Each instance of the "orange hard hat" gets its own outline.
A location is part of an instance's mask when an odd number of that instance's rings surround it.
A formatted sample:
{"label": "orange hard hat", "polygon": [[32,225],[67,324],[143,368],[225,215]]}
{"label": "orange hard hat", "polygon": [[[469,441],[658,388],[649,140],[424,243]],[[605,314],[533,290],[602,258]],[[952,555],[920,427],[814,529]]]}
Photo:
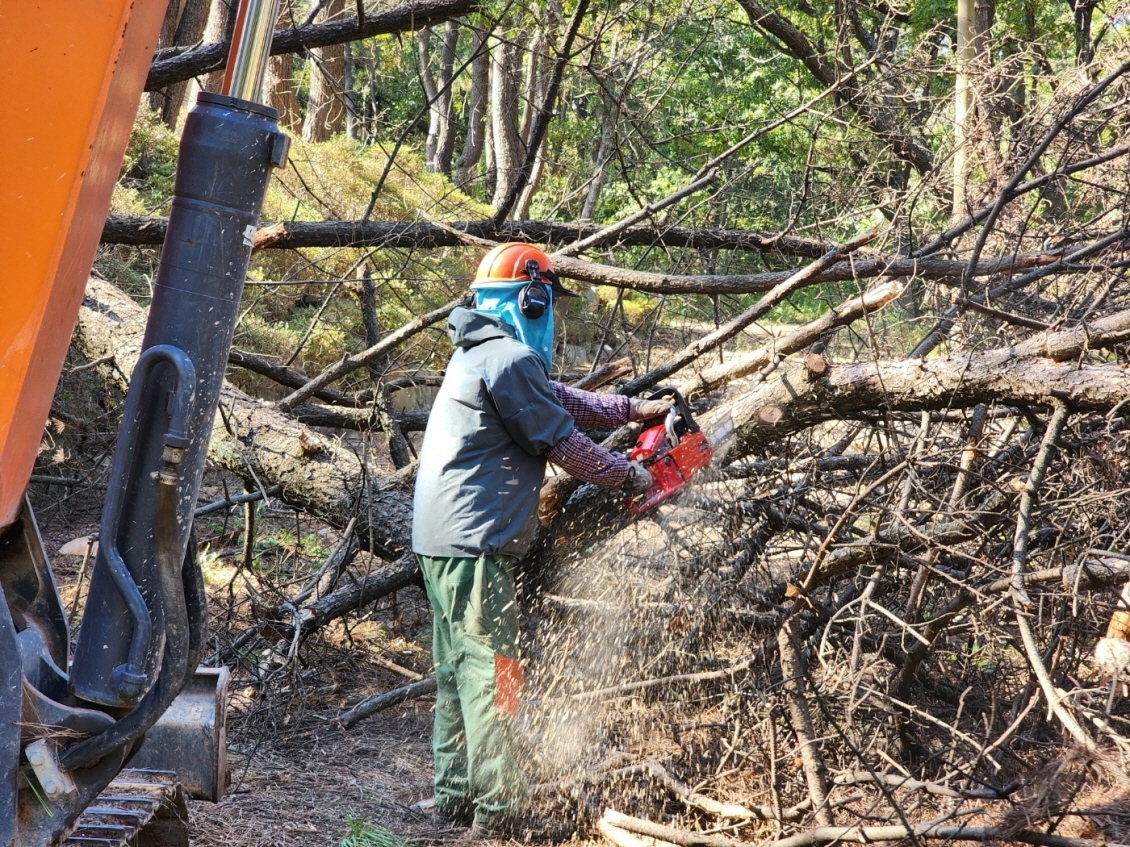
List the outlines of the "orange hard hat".
{"label": "orange hard hat", "polygon": [[526,269],[528,260],[535,261],[540,272],[552,270],[550,260],[544,252],[530,245],[516,242],[508,242],[500,245],[490,250],[482,259],[476,273],[476,282],[511,281],[530,279]]}
{"label": "orange hard hat", "polygon": [[549,257],[541,250],[528,244],[517,242],[509,242],[497,246],[489,251],[480,262],[474,282],[478,284],[488,284],[494,282],[519,281],[531,279],[527,267],[528,262],[535,261],[543,281],[548,282],[555,294],[569,296],[579,296],[564,287],[553,270]]}

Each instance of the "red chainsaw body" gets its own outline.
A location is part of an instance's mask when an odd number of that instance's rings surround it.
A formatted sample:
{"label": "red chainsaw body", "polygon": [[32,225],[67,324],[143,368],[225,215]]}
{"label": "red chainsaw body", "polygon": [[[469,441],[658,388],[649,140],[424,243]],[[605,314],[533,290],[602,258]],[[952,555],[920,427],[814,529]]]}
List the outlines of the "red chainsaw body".
{"label": "red chainsaw body", "polygon": [[678,443],[672,446],[668,434],[668,427],[662,422],[646,429],[641,433],[629,455],[630,460],[642,463],[655,479],[655,484],[643,494],[628,499],[627,505],[632,514],[639,515],[667,499],[684,487],[696,471],[710,463],[713,455],[712,447],[703,433],[697,429],[686,433],[679,438]]}

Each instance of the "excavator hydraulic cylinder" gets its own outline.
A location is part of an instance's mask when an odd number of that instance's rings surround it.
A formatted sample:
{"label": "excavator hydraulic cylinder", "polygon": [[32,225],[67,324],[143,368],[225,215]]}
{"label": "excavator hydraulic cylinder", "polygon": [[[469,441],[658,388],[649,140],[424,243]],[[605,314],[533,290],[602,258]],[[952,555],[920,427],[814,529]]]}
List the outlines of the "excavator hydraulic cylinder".
{"label": "excavator hydraulic cylinder", "polygon": [[[277,128],[277,112],[257,103],[215,93],[202,93],[186,120],[180,147],[174,197],[142,349],[163,346],[181,351],[191,363],[195,384],[177,486],[178,562],[184,560],[197,496],[258,220],[272,167],[284,165],[289,141]],[[178,400],[178,380],[183,374],[171,360],[157,362],[134,390],[142,392],[142,402],[130,403],[115,454],[110,489],[119,491],[115,506],[104,511],[98,551],[70,675],[72,691],[83,700],[115,708],[132,708],[151,687],[161,667],[164,638],[157,623],[150,625],[139,610],[138,599],[153,614],[160,615],[153,532],[156,505],[154,471],[161,466]],[[119,559],[128,571],[128,580],[113,569]]]}

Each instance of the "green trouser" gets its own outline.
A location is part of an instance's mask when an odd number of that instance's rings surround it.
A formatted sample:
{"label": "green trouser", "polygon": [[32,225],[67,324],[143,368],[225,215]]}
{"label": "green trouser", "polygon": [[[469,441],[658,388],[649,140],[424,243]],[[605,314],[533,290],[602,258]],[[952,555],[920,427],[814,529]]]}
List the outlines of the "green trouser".
{"label": "green trouser", "polygon": [[499,556],[472,558],[435,558],[418,555],[433,615],[433,655],[437,685],[433,746],[435,770],[435,801],[437,808],[454,815],[473,812],[476,822],[489,824],[520,813],[526,806],[526,781],[516,762],[511,739],[511,721],[516,711],[523,681],[518,649],[519,628],[511,558]]}

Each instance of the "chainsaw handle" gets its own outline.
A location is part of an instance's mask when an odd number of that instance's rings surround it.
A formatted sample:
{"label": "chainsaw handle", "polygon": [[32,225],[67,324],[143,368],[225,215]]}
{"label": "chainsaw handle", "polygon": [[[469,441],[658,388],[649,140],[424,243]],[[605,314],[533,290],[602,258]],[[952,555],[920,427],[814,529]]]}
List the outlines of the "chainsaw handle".
{"label": "chainsaw handle", "polygon": [[665,429],[668,441],[671,447],[677,447],[681,440],[676,428],[678,417],[678,409],[673,405],[665,417]]}
{"label": "chainsaw handle", "polygon": [[671,411],[677,413],[677,420],[682,422],[682,426],[676,430],[679,437],[692,432],[698,432],[700,428],[694,420],[690,407],[677,389],[672,386],[663,386],[648,396],[647,400],[656,400],[671,396],[675,397],[675,403]]}

